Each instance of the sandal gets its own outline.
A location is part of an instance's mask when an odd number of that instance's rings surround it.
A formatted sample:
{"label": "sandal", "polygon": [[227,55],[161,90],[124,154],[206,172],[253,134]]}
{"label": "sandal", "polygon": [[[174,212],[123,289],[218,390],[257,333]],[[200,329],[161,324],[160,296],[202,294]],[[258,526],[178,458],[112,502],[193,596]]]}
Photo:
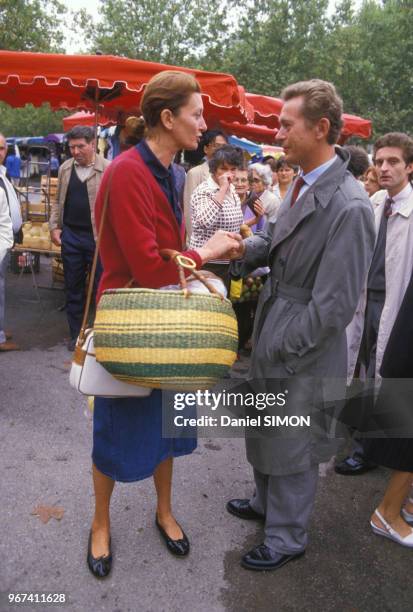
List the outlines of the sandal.
{"label": "sandal", "polygon": [[389,539],[404,546],[413,548],[413,529],[410,534],[404,537],[401,536],[383,517],[377,509],[373,512],[378,518],[381,522],[384,528],[379,527],[372,522],[374,521],[370,521],[371,528],[376,535],[380,535]]}

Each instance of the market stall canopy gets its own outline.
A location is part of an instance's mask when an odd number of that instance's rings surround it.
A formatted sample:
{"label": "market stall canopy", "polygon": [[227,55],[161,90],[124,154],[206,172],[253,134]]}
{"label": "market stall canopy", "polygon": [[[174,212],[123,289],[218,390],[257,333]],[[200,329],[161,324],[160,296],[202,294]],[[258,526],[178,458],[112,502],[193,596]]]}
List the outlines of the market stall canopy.
{"label": "market stall canopy", "polygon": [[[246,93],[246,99],[254,108],[254,124],[261,125],[271,128],[280,128],[279,118],[283,104],[283,100],[268,96]],[[366,139],[370,138],[372,131],[372,125],[371,121],[354,115],[343,113],[342,117],[343,125],[339,142],[342,143],[351,136],[355,136]]]}
{"label": "market stall canopy", "polygon": [[238,138],[234,136],[230,136],[228,139],[229,144],[241,148],[252,156],[255,155],[261,156],[262,152],[262,147],[253,142],[250,141],[244,138]]}
{"label": "market stall canopy", "polygon": [[178,70],[193,74],[200,83],[205,107],[205,117],[209,123],[214,124],[220,119],[243,123],[253,119],[252,108],[247,101],[243,88],[239,87],[235,78],[227,74],[210,72],[112,56],[50,54],[6,51],[0,51],[0,99],[14,107],[19,107],[29,103],[35,106],[48,102],[54,110],[63,109],[77,109],[103,112],[107,116],[117,120],[118,113],[137,114],[144,87],[153,76],[163,70]]}
{"label": "market stall canopy", "polygon": [[[79,111],[62,119],[64,132],[66,132],[78,125],[95,127],[96,116],[95,113],[88,112],[84,111]],[[98,121],[98,125],[103,126],[109,126],[116,125],[116,121],[109,118],[102,114],[99,114]]]}
{"label": "market stall canopy", "polygon": [[221,127],[228,133],[241,138],[248,138],[260,143],[273,144],[275,141],[278,130],[269,128],[262,125],[250,124],[241,124],[237,122],[229,123],[231,122],[221,121]]}

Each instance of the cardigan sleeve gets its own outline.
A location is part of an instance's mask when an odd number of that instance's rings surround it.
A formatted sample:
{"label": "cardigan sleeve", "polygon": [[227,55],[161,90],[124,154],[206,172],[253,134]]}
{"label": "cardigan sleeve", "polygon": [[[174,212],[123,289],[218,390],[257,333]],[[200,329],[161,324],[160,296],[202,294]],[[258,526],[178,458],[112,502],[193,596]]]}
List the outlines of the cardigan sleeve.
{"label": "cardigan sleeve", "polygon": [[194,250],[182,251],[179,233],[172,224],[172,215],[156,206],[156,197],[162,197],[163,193],[157,194],[150,183],[142,174],[141,165],[126,159],[113,168],[113,172],[107,170],[100,195],[99,214],[103,200],[103,195],[107,182],[111,180],[107,221],[113,240],[102,240],[101,249],[104,259],[110,266],[111,260],[111,249],[115,253],[119,248],[134,281],[139,287],[158,288],[164,285],[177,283],[179,278],[175,261],[164,261],[158,252],[163,248],[174,248],[195,261],[197,268],[201,268],[202,262],[198,253]]}

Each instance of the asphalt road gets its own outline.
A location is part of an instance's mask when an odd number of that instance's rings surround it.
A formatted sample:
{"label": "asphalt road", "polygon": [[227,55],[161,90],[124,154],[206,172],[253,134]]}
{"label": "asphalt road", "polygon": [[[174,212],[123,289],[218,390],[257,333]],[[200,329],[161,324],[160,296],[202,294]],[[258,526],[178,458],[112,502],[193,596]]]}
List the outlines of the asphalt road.
{"label": "asphalt road", "polygon": [[[87,541],[93,506],[90,458],[92,423],[86,400],[68,386],[70,356],[63,342],[66,331],[65,313],[57,310],[63,302],[62,292],[40,289],[41,303],[37,303],[30,276],[8,275],[7,325],[23,349],[19,352],[0,355],[0,417],[1,421],[0,542],[0,611],[18,609],[7,603],[7,593],[65,593],[65,605],[26,604],[19,607],[26,610],[66,609],[76,611],[209,612],[292,611],[405,611],[412,609],[413,585],[410,575],[413,552],[372,534],[367,520],[384,490],[387,474],[382,468],[358,478],[341,477],[328,470],[320,483],[310,529],[310,541],[305,557],[275,572],[261,573],[249,572],[239,567],[240,556],[263,539],[262,528],[252,522],[242,522],[224,511],[227,498],[250,496],[253,486],[250,466],[246,463],[242,439],[201,439],[194,455],[176,460],[174,479],[174,510],[192,542],[191,555],[182,561],[168,554],[154,526],[155,497],[152,481],[116,485],[112,509],[113,572],[107,580],[99,582],[89,573],[85,562]],[[39,504],[64,508],[64,518],[43,523],[30,512]],[[50,283],[49,262],[43,259],[39,284]],[[245,357],[236,367],[241,377],[247,364]]]}

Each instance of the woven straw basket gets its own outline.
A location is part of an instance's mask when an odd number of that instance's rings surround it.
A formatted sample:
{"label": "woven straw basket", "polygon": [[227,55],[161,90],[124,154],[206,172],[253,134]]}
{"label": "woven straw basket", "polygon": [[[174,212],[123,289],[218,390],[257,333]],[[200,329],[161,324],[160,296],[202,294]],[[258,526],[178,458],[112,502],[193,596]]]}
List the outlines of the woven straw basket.
{"label": "woven straw basket", "polygon": [[206,389],[226,375],[236,358],[238,334],[237,323],[230,301],[218,295],[189,293],[184,290],[157,290],[139,289],[106,290],[100,300],[94,326],[94,341],[97,361],[115,377],[127,383],[154,388],[189,389]]}

